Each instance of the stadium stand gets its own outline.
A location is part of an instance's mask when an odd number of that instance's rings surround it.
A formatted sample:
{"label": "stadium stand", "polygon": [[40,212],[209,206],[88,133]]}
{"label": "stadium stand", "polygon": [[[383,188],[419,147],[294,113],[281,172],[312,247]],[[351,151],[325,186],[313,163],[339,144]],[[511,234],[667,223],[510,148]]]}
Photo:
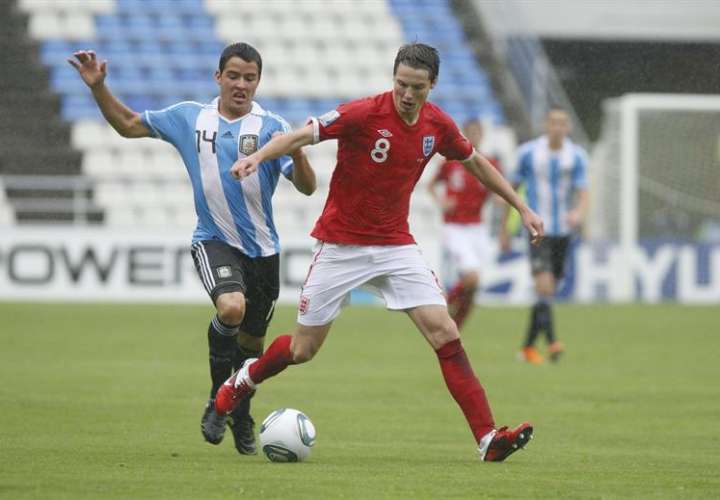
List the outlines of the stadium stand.
{"label": "stadium stand", "polygon": [[[324,113],[345,100],[385,90],[390,86],[393,60],[398,47],[406,41],[421,40],[439,47],[442,60],[441,80],[431,96],[459,122],[477,115],[489,123],[501,124],[505,121],[486,74],[478,64],[447,1],[371,0],[233,2],[228,0],[93,0],[18,0],[18,8],[28,16],[28,35],[39,44],[39,59],[49,72],[50,87],[60,98],[60,117],[73,128],[69,140],[58,137],[59,143],[70,145],[83,156],[66,151],[75,161],[66,173],[84,173],[96,187],[96,202],[105,209],[106,223],[116,225],[143,224],[192,224],[192,203],[182,165],[173,148],[154,140],[129,141],[121,138],[102,120],[89,92],[65,60],[75,49],[96,48],[100,58],[109,60],[109,86],[126,104],[138,111],[161,108],[180,100],[210,101],[217,92],[212,76],[223,46],[240,38],[256,46],[264,58],[263,79],[255,99],[264,107],[277,112],[293,124],[301,124],[308,116]],[[334,161],[335,145],[331,144],[309,149],[311,160],[318,169],[320,188],[326,188]],[[287,196],[277,196],[278,204],[295,202],[290,187],[281,182],[278,189],[287,189]],[[319,213],[322,197],[312,197],[308,210]],[[293,219],[298,211],[278,209],[278,216]]]}

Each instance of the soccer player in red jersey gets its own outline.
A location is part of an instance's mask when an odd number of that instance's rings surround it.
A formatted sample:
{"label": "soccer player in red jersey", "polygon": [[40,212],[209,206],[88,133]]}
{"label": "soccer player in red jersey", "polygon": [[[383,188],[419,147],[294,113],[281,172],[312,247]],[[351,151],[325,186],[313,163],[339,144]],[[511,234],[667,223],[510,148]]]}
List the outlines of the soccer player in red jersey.
{"label": "soccer player in red jersey", "polygon": [[317,353],[352,289],[365,286],[384,298],[388,309],[405,311],[436,353],[446,385],[463,412],[474,436],[482,461],[501,461],[527,443],[532,436],[532,425],[525,423],[513,429],[496,428],[486,396],[463,349],[457,327],[449,315],[441,288],[410,233],[407,220],[411,193],[430,158],[437,152],[449,159],[458,160],[490,189],[499,194],[518,210],[533,239],[538,242],[543,236],[542,220],[527,207],[500,173],[463,137],[450,117],[439,108],[426,100],[437,79],[440,61],[436,50],[424,44],[414,43],[400,48],[394,63],[394,85],[392,91],[344,104],[295,131],[275,138],[257,152],[234,164],[231,170],[240,180],[255,171],[262,161],[309,144],[338,138],[337,164],[333,174],[325,207],[312,232],[318,243],[299,301],[297,326],[291,334],[278,336],[259,359],[247,361],[219,390],[216,399],[216,412],[229,412],[266,379],[279,373],[289,365],[307,362]]}
{"label": "soccer player in red jersey", "polygon": [[[482,221],[482,210],[490,192],[459,160],[448,160],[442,164],[428,186],[429,193],[443,211],[443,251],[450,259],[453,271],[460,279],[448,290],[447,299],[449,313],[460,329],[467,318],[474,304],[475,293],[480,283],[480,269],[489,261],[490,239],[488,228]],[[463,127],[464,134],[472,145],[479,146],[482,139],[482,125],[477,119],[467,120]],[[494,167],[500,169],[497,160],[488,158]],[[444,184],[444,193],[440,194],[437,188]]]}

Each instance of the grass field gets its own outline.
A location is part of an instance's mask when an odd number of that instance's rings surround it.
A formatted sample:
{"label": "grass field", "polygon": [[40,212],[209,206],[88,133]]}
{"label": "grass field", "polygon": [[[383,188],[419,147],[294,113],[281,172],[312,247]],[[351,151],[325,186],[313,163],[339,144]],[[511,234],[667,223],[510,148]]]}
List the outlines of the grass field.
{"label": "grass field", "polygon": [[[464,343],[492,402],[497,422],[513,425],[527,419],[536,425],[536,439],[503,464],[480,464],[465,420],[444,387],[435,357],[404,315],[371,308],[349,308],[342,314],[320,355],[310,364],[293,368],[263,384],[253,404],[257,420],[280,406],[300,408],[311,417],[318,431],[318,442],[308,463],[272,465],[263,457],[239,457],[233,448],[231,436],[217,448],[203,442],[198,425],[208,386],[205,330],[211,309],[197,306],[167,306],[0,304],[0,498],[316,498],[707,498],[720,496],[720,326],[720,307],[562,306],[555,313],[568,354],[559,365],[532,367],[513,361],[526,320],[526,309],[491,309],[476,311],[464,333]],[[280,308],[271,327],[271,338],[294,323],[294,310]]]}

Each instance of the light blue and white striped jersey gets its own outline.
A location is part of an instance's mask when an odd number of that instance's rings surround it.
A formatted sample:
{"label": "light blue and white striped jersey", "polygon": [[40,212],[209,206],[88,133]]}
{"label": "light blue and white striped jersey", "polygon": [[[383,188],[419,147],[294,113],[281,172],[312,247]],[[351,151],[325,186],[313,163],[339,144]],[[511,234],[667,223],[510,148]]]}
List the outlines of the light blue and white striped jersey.
{"label": "light blue and white striped jersey", "polygon": [[527,203],[544,221],[546,235],[551,236],[568,235],[571,231],[566,220],[566,213],[573,208],[574,195],[578,189],[587,189],[587,155],[583,148],[575,144],[568,138],[564,139],[562,148],[556,151],[550,150],[547,136],[543,135],[522,145],[518,151],[518,162],[511,178],[512,184],[525,184]]}
{"label": "light blue and white striped jersey", "polygon": [[230,168],[237,159],[253,153],[271,139],[273,133],[290,131],[290,127],[285,120],[254,103],[249,114],[230,121],[218,113],[217,97],[212,103],[182,102],[158,111],[145,111],[141,116],[143,122],[153,135],[174,145],[182,157],[192,184],[198,223],[193,236],[193,243],[203,240],[220,240],[238,249],[250,257],[267,256],[280,253],[279,239],[273,219],[271,199],[281,173],[288,179],[292,177],[293,161],[287,156],[262,163],[255,173],[239,181],[230,175]]}

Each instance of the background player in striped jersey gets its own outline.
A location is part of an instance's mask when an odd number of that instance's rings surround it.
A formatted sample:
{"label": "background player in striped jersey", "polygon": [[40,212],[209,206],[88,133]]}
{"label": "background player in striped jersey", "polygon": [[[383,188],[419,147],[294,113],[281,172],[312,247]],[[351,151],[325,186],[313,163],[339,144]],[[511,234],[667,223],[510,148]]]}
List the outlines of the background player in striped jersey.
{"label": "background player in striped jersey", "polygon": [[333,173],[326,205],[312,233],[319,242],[301,293],[297,324],[293,334],[278,336],[258,360],[250,360],[221,387],[216,397],[216,410],[228,413],[264,380],[279,373],[289,365],[309,361],[318,352],[353,288],[364,287],[382,296],[388,309],[406,312],[436,353],[446,385],[466,417],[482,460],[501,461],[527,443],[533,434],[532,425],[525,423],[513,429],[496,428],[486,396],[465,353],[454,321],[449,317],[443,291],[408,230],[409,203],[412,191],[429,160],[437,152],[449,159],[460,160],[476,177],[518,209],[525,225],[536,240],[543,238],[542,220],[525,205],[501,174],[463,137],[450,117],[439,108],[426,100],[437,79],[440,61],[436,49],[420,43],[414,43],[400,48],[395,60],[393,90],[344,104],[296,131],[276,138],[255,154],[238,161],[232,171],[241,178],[263,168],[260,163],[305,145],[331,139],[338,139],[337,164]]}
{"label": "background player in striped jersey", "polygon": [[[575,144],[567,137],[571,128],[570,118],[563,109],[551,109],[547,115],[545,124],[546,134],[522,145],[518,151],[518,163],[512,177],[514,188],[524,184],[529,206],[543,217],[547,236],[540,245],[530,247],[530,262],[537,296],[537,300],[532,309],[526,340],[518,358],[533,364],[543,363],[543,358],[534,346],[540,332],[544,331],[547,340],[549,359],[557,361],[565,348],[555,335],[552,306],[557,284],[563,276],[567,252],[572,234],[578,230],[586,212],[588,203],[587,184],[587,156],[583,148]],[[501,246],[504,251],[510,250],[510,241],[507,229],[509,206],[504,215],[500,234]]]}
{"label": "background player in striped jersey", "polygon": [[290,179],[300,192],[309,195],[316,189],[315,175],[303,152],[298,148],[286,156],[264,162],[262,170],[239,183],[229,172],[236,159],[253,153],[277,134],[289,132],[289,126],[282,118],[260,107],[253,99],[262,74],[261,55],[249,44],[237,43],[224,48],[215,77],[221,94],[212,103],[182,102],[159,111],[149,111],[139,114],[129,109],[112,94],[104,82],[107,70],[107,61],[100,63],[93,51],[79,51],[69,60],[89,87],[106,120],[125,138],[156,137],[171,143],[181,155],[192,184],[198,221],[193,237],[192,253],[198,273],[217,310],[208,328],[211,393],[200,424],[203,435],[211,444],[219,444],[223,438],[226,422],[231,426],[237,450],[242,454],[256,454],[254,423],[249,411],[249,397],[228,417],[214,412],[214,398],[218,388],[227,377],[248,358],[256,358],[262,353],[264,338],[279,292],[279,240],[273,220],[271,198],[281,174]]}
{"label": "background player in striped jersey", "polygon": [[[489,194],[488,189],[457,160],[449,160],[442,164],[428,186],[429,193],[443,211],[443,253],[450,258],[453,273],[457,275],[458,280],[447,293],[448,311],[460,330],[474,304],[474,297],[480,283],[481,269],[488,264],[491,241],[488,228],[482,219],[482,211]],[[475,147],[479,148],[483,133],[482,125],[476,118],[468,121],[462,126],[465,136]],[[488,161],[499,170],[499,165],[496,159],[488,157]],[[440,184],[444,185],[444,194],[437,193]]]}

